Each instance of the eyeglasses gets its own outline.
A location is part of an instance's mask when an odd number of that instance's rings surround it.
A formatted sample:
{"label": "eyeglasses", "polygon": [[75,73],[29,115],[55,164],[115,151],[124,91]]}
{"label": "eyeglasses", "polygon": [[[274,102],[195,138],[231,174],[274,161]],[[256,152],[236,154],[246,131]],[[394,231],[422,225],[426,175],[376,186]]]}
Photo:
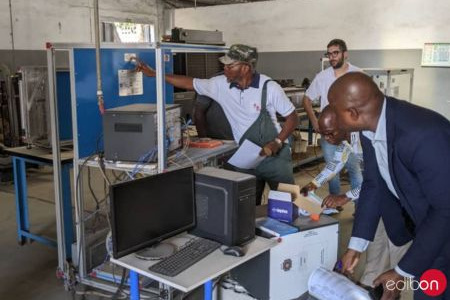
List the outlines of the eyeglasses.
{"label": "eyeglasses", "polygon": [[337,51],[327,52],[323,55],[328,58],[332,57],[336,57],[343,51],[341,51],[335,50]]}

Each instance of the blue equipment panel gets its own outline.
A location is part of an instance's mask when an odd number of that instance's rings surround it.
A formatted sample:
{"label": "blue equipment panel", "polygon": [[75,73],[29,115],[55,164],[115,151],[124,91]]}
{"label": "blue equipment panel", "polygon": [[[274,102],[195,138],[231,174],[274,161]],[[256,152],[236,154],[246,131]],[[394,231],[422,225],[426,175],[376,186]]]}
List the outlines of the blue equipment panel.
{"label": "blue equipment panel", "polygon": [[[78,148],[80,158],[89,156],[103,149],[102,134],[102,117],[98,108],[96,92],[97,92],[95,49],[77,48],[73,49],[74,55],[75,88],[77,111]],[[144,49],[129,48],[125,49],[101,49],[101,59],[102,83],[105,109],[113,108],[125,105],[140,103],[156,103],[156,79],[143,76],[143,95],[119,96],[119,70],[133,70],[135,67],[134,63],[126,62],[124,58],[125,54],[131,53],[150,66],[155,67],[155,49]],[[173,67],[172,53],[166,49],[164,53],[165,65],[165,73],[172,73]],[[165,83],[165,95],[166,103],[173,103],[173,86]]]}
{"label": "blue equipment panel", "polygon": [[71,105],[70,82],[70,72],[58,70],[56,73],[56,79],[57,83],[56,86],[57,92],[58,109],[59,131],[60,140],[72,140],[72,124]]}

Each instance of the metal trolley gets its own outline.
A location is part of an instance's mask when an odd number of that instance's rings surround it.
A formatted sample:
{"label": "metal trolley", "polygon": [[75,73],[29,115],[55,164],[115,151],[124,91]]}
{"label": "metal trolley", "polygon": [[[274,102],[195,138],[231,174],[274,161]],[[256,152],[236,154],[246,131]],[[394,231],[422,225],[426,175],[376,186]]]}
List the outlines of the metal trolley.
{"label": "metal trolley", "polygon": [[[92,44],[57,44],[47,43],[47,56],[53,161],[54,171],[53,175],[55,192],[58,258],[58,273],[63,279],[68,290],[75,281],[109,291],[115,291],[116,287],[107,282],[92,278],[89,274],[90,268],[86,251],[86,217],[83,197],[84,189],[81,171],[84,166],[99,168],[99,160],[93,159],[99,147],[99,140],[102,133],[102,119],[97,103],[95,73],[96,75],[96,47]],[[221,53],[226,52],[227,48],[220,46],[197,45],[164,43],[134,44],[123,44],[103,43],[100,50],[103,82],[107,88],[103,89],[106,109],[134,103],[157,103],[157,138],[158,142],[157,163],[143,166],[141,172],[147,174],[155,174],[168,168],[167,152],[164,148],[165,140],[165,105],[173,102],[173,87],[165,84],[164,74],[172,70],[172,57],[175,52],[192,53]],[[76,245],[72,257],[68,257],[66,248],[64,247],[66,238],[64,229],[62,201],[62,191],[61,146],[58,138],[58,104],[56,90],[56,57],[66,56],[69,63],[73,140],[73,177],[75,213]],[[134,94],[127,97],[119,97],[118,73],[122,70],[135,69],[128,60],[129,56],[136,56],[155,67],[156,78],[144,77],[142,91],[139,95]],[[234,151],[237,146],[231,143],[211,153],[199,152],[193,155],[194,163],[206,164],[218,159],[227,152]],[[130,166],[117,164],[105,164],[105,170],[113,169],[122,171],[130,170]],[[191,159],[180,164],[193,163]],[[75,264],[78,272],[73,272]]]}

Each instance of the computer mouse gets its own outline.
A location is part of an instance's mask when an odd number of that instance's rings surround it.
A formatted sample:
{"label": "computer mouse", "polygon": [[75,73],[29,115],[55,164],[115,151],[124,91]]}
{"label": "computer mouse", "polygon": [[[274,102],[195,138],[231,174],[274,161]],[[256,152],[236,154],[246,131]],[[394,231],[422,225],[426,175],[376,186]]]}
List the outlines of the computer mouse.
{"label": "computer mouse", "polygon": [[231,246],[233,247],[229,247],[223,250],[223,252],[225,255],[229,255],[233,256],[240,257],[245,255],[245,253],[241,247],[235,246]]}

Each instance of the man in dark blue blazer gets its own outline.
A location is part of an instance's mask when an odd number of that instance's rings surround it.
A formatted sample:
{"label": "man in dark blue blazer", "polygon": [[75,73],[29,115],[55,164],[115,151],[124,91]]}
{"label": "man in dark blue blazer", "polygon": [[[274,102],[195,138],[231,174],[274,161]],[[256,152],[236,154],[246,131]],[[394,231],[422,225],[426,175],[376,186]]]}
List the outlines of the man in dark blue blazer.
{"label": "man in dark blue blazer", "polygon": [[[411,283],[406,278],[418,281],[424,272],[430,269],[437,269],[444,273],[448,282],[450,278],[450,124],[449,120],[435,112],[394,98],[384,96],[370,77],[362,73],[348,73],[335,81],[331,87],[328,96],[330,105],[336,112],[340,129],[348,131],[362,131],[361,138],[365,165],[363,175],[364,179],[355,217],[352,235],[348,249],[342,259],[344,271],[351,273],[358,262],[360,253],[367,248],[368,241],[372,241],[380,216],[383,220],[389,238],[397,247],[413,240],[412,245],[395,268],[382,274],[374,281],[375,285],[383,284],[384,291],[382,299],[395,299],[402,290],[412,286],[402,286],[402,282]],[[434,299],[450,299],[450,286],[443,293]],[[429,299],[420,289],[415,292],[415,299]]]}

